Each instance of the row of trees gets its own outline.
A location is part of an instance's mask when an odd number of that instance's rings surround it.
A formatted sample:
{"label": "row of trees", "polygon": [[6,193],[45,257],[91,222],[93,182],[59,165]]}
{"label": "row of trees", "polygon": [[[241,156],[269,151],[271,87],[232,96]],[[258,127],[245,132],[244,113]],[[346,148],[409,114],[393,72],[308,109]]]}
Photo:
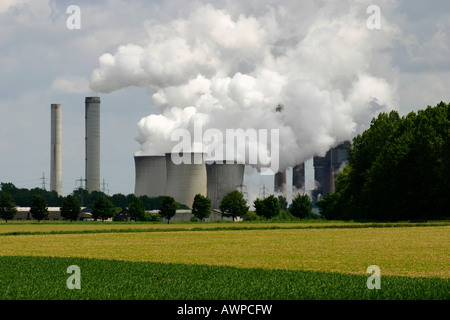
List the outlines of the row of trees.
{"label": "row of trees", "polygon": [[[249,212],[249,207],[241,192],[235,190],[226,194],[222,200],[220,205],[220,209],[222,216],[232,218],[234,222],[236,218],[241,217],[248,220],[254,220]],[[280,196],[277,199],[273,194],[263,199],[257,199],[254,201],[255,213],[258,218],[268,220],[281,215],[282,211],[287,210],[287,204],[286,199]],[[307,194],[299,195],[294,198],[291,206],[288,211],[292,216],[299,219],[303,219],[311,216],[313,205]],[[192,206],[192,213],[195,219],[202,221],[210,216],[211,212],[211,200],[207,197],[197,194],[194,199]],[[160,209],[160,215],[168,221],[175,215],[178,208],[173,197],[165,197],[162,202]]]}
{"label": "row of trees", "polygon": [[[23,188],[18,188],[12,183],[1,183],[0,195],[4,193],[9,194],[14,200],[17,206],[24,207],[31,207],[35,195],[39,195],[45,199],[49,207],[61,207],[64,197],[59,195],[54,191],[49,191],[38,188],[29,189]],[[126,195],[119,193],[111,196],[99,191],[88,192],[86,189],[78,188],[72,194],[80,203],[81,207],[93,208],[98,199],[103,198],[110,200],[112,204],[116,207],[124,209],[134,200],[135,194],[130,194]],[[160,207],[163,197],[159,197],[151,198],[147,196],[139,196],[144,206],[145,210],[156,210]],[[180,208],[188,208],[185,206],[180,204]]]}
{"label": "row of trees", "polygon": [[450,174],[450,104],[440,103],[434,107],[428,106],[425,110],[421,110],[416,113],[412,112],[401,118],[396,111],[380,114],[373,119],[369,129],[354,138],[349,153],[348,164],[338,176],[336,180],[336,192],[326,195],[323,200],[317,203],[323,216],[327,219],[345,219],[410,220],[445,219],[450,217],[450,185],[448,181]]}
{"label": "row of trees", "polygon": [[[127,208],[129,220],[139,221],[158,220],[157,216],[149,214],[142,197],[130,196],[125,197],[113,196],[113,199],[121,198],[121,207],[117,206],[112,200],[104,195],[94,193],[96,199],[92,206],[92,218],[95,220],[106,220],[114,217],[123,209]],[[225,195],[221,202],[220,209],[222,216],[232,218],[234,222],[237,217],[242,217],[245,219],[251,219],[249,212],[249,208],[241,192],[234,190]],[[270,219],[279,216],[282,211],[287,209],[287,203],[285,198],[272,195],[264,199],[257,199],[254,201],[255,213],[260,219]],[[81,204],[77,192],[73,192],[75,193],[61,199],[60,211],[63,218],[71,221],[78,220],[81,213]],[[212,212],[211,200],[207,197],[197,193],[194,199],[192,206],[192,213],[195,219],[201,221],[208,218]],[[298,218],[305,218],[311,214],[312,205],[307,195],[299,195],[293,199],[292,206],[288,209],[291,215]],[[49,213],[47,200],[41,195],[37,194],[33,196],[30,208],[30,213],[33,218],[39,221],[46,219]],[[176,214],[176,210],[181,209],[185,207],[176,202],[175,199],[169,196],[159,198],[160,204],[158,208],[160,217],[166,219],[168,223],[172,217]],[[13,198],[10,194],[2,192],[0,196],[0,217],[7,221],[13,219],[17,212],[16,205]],[[84,196],[88,195],[81,188],[78,192],[83,192]],[[9,187],[4,189],[11,190],[11,184]]]}

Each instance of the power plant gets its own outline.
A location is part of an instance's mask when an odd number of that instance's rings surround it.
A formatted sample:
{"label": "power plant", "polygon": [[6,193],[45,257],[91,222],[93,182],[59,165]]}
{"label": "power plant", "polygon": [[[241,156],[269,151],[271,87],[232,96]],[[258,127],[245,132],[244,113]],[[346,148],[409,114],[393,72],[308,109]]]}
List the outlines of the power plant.
{"label": "power plant", "polygon": [[135,164],[135,190],[134,194],[137,196],[157,197],[165,194],[166,188],[166,160],[165,156],[134,156]]}
{"label": "power plant", "polygon": [[86,189],[90,192],[100,190],[100,97],[86,97],[85,102],[85,169]]}
{"label": "power plant", "polygon": [[51,143],[50,158],[50,191],[56,191],[58,195],[62,195],[62,129],[61,118],[62,120],[61,111],[61,104],[51,104],[51,138],[50,145]]}
{"label": "power plant", "polygon": [[[135,186],[134,195],[139,196],[157,197],[166,195],[171,196],[178,202],[191,207],[196,193],[210,197],[213,209],[219,209],[221,201],[226,194],[243,186],[245,164],[232,163],[216,160],[207,161],[205,153],[194,153],[166,153],[162,155],[152,155],[134,156],[135,168]],[[85,187],[88,192],[100,191],[100,97],[85,97]],[[318,185],[313,192],[313,198],[317,200],[322,196],[334,191],[335,185],[335,179],[343,163],[347,160],[349,141],[345,141],[336,147],[329,150],[324,157],[315,156],[313,160],[314,170],[314,179]],[[51,161],[50,189],[62,195],[62,161],[61,104],[51,104]],[[296,165],[292,169],[292,187],[298,190],[305,189],[305,163]],[[274,175],[274,192],[287,195],[287,169]],[[182,159],[181,163],[173,160]]]}

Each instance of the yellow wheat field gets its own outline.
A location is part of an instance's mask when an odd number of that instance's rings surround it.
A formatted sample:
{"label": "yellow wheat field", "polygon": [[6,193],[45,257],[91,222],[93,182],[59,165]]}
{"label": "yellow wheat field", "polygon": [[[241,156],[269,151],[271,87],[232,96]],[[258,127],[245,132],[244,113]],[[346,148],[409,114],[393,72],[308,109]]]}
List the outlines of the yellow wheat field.
{"label": "yellow wheat field", "polygon": [[305,270],[354,274],[366,274],[367,267],[371,265],[379,266],[383,275],[450,278],[448,249],[450,226],[427,227],[365,228],[347,229],[303,229],[196,231],[79,234],[56,234],[34,235],[0,236],[0,256],[39,256],[78,257],[134,261],[230,266],[250,268]]}

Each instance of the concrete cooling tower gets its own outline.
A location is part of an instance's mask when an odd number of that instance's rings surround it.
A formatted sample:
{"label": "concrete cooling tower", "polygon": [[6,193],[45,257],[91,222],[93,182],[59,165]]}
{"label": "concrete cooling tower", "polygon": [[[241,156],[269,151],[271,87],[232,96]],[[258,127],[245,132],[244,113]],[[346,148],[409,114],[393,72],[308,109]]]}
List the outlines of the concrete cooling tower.
{"label": "concrete cooling tower", "polygon": [[224,196],[229,192],[238,189],[243,183],[245,164],[231,164],[212,162],[206,162],[207,178],[207,196],[211,199],[212,209],[220,209],[220,204]]}
{"label": "concrete cooling tower", "polygon": [[[189,153],[187,158],[190,159],[190,163],[185,163],[187,162],[176,164],[172,158],[172,155],[177,156],[180,154],[165,153],[167,175],[165,195],[171,196],[178,202],[186,205],[191,208],[196,194],[201,194],[205,196],[207,195],[207,179],[206,168],[204,158],[206,154],[198,153]],[[183,154],[185,158],[188,154]]]}
{"label": "concrete cooling tower", "polygon": [[141,196],[145,195],[149,197],[156,197],[161,196],[165,194],[166,184],[166,161],[165,156],[134,156],[135,164],[135,190],[134,194],[137,196]]}

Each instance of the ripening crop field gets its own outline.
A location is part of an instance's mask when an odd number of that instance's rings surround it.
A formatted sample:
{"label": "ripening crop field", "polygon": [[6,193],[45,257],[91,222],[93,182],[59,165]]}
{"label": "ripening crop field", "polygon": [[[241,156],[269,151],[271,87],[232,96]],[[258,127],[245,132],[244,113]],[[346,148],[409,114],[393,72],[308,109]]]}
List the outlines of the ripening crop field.
{"label": "ripening crop field", "polygon": [[[396,290],[386,291],[392,293],[374,297],[378,299],[408,299],[414,291],[414,299],[448,298],[450,273],[449,268],[449,225],[377,227],[352,225],[326,224],[315,228],[299,223],[274,225],[262,224],[228,224],[197,224],[143,224],[85,225],[49,224],[31,228],[27,224],[11,226],[0,225],[0,265],[6,265],[13,270],[11,276],[29,259],[34,259],[33,270],[41,264],[56,263],[54,259],[65,259],[66,263],[82,263],[84,272],[90,272],[91,265],[102,263],[104,268],[110,268],[108,279],[112,282],[124,280],[134,269],[146,266],[152,270],[152,276],[139,280],[143,286],[159,272],[155,279],[161,278],[164,273],[169,280],[179,279],[185,288],[183,299],[205,298],[210,299],[258,299],[262,297],[298,299],[346,299],[375,298],[371,296],[363,296],[370,290],[363,288],[364,295],[352,295],[354,285],[345,284],[345,281],[356,281],[365,287],[365,281],[369,275],[366,271],[370,265],[380,266],[382,277],[395,284]],[[214,280],[222,285],[222,290],[207,297],[196,291],[212,279],[208,276],[199,280],[199,273],[214,274]],[[13,292],[23,292],[23,287],[10,279],[0,278],[0,283],[7,281],[0,289],[0,298],[18,297]],[[180,298],[179,291],[170,291],[170,280],[166,285],[157,281],[163,299]],[[333,285],[324,290],[324,285],[340,277],[346,295],[337,297]],[[90,298],[103,299],[114,297],[114,293],[84,291]],[[291,279],[289,285],[284,282],[291,277],[299,277],[297,285],[305,290],[305,280],[312,292],[301,291]],[[57,297],[61,298],[61,294],[54,295],[46,289],[36,299]],[[147,295],[137,296],[135,289],[130,291],[130,299],[159,298]],[[261,286],[252,294],[246,290],[253,286]],[[83,295],[66,297],[63,293],[62,298],[83,299]],[[44,276],[41,271],[36,271],[36,281]],[[66,233],[51,233],[60,230],[63,225]],[[43,290],[34,290],[32,297],[38,292]],[[94,227],[99,229],[98,233],[93,232]],[[70,232],[74,226],[77,233]],[[19,234],[25,230],[30,234]],[[177,274],[169,274],[171,269]],[[244,282],[237,286],[236,281]],[[267,283],[277,284],[268,287]],[[292,290],[285,288],[294,285]],[[45,270],[55,269],[49,266]],[[420,284],[422,290],[415,286]]]}

